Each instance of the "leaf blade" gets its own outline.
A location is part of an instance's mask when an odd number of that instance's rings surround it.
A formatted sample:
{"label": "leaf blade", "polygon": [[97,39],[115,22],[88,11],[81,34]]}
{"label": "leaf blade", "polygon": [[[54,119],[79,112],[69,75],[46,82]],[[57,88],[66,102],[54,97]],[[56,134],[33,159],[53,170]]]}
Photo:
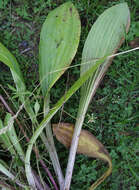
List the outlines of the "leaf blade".
{"label": "leaf blade", "polygon": [[[129,27],[129,15],[130,17],[129,10],[127,4],[128,3],[122,3],[108,9],[103,13],[99,17],[95,23],[92,27],[90,31],[84,46],[82,58],[81,71],[81,76],[85,71],[90,69],[90,65],[92,64],[82,64],[85,62],[89,62],[93,64],[95,64],[95,61],[91,61],[106,55],[112,54],[118,49],[121,44],[121,42],[124,37],[125,31],[127,31]],[[81,97],[78,112],[74,133],[71,146],[69,159],[66,173],[64,189],[69,189],[72,175],[76,152],[78,144],[78,137],[80,134],[83,123],[85,116],[87,110],[92,97],[95,93],[98,86],[107,69],[109,65],[109,61],[108,59],[97,69],[96,73],[93,73],[91,77],[85,82],[81,89]],[[116,22],[118,24],[115,24],[115,20]],[[111,28],[110,26],[111,23]]]}
{"label": "leaf blade", "polygon": [[[42,84],[41,87],[42,87],[43,95],[45,96],[47,90],[51,88],[54,84],[67,68],[71,62],[77,50],[78,44],[79,44],[80,32],[81,29],[79,16],[77,11],[71,2],[67,2],[62,5],[51,12],[47,17],[44,23],[42,28],[40,37],[39,54],[40,61],[39,64],[40,80]],[[56,72],[54,71],[59,70]]]}
{"label": "leaf blade", "polygon": [[[0,61],[1,61],[10,68],[14,81],[16,85],[17,91],[20,92],[25,92],[26,87],[25,86],[22,74],[18,63],[16,59],[9,51],[1,42],[0,44]],[[22,100],[23,102],[23,98],[22,96]]]}

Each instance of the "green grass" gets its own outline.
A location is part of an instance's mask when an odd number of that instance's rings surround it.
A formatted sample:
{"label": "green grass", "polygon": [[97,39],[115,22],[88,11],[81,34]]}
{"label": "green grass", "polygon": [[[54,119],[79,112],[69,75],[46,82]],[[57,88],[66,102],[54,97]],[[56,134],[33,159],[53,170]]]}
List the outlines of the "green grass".
{"label": "green grass", "polygon": [[[136,141],[139,134],[139,127],[138,120],[139,116],[138,105],[139,97],[138,99],[139,90],[138,86],[139,80],[138,63],[139,53],[136,51],[115,58],[112,64],[106,74],[97,92],[90,105],[85,122],[84,129],[88,126],[90,131],[106,146],[112,158],[113,166],[113,170],[112,175],[101,184],[97,189],[100,190],[115,190],[119,189],[126,190],[137,190],[139,186],[139,162],[137,162],[139,143]],[[41,0],[37,1],[33,0],[31,2],[27,0],[2,0],[0,3],[0,40],[15,56],[20,64],[25,80],[29,90],[32,91],[38,83],[38,48],[40,29],[48,13],[62,3],[66,2],[66,0],[53,0],[55,1],[47,0],[48,1]],[[79,48],[72,65],[80,63],[83,45],[90,29],[96,19],[106,8],[123,1],[103,0],[90,1],[86,0],[76,1],[72,1],[78,10],[81,18],[82,28],[81,39]],[[71,190],[86,190],[106,169],[107,165],[98,160],[92,159],[82,155],[77,155],[72,183]],[[79,77],[79,67],[74,67],[76,68],[69,69],[55,85],[52,91],[52,104],[54,104],[70,85]],[[139,25],[137,11],[138,11],[139,3],[137,0],[132,1],[128,0],[127,2],[131,12],[131,23],[130,30],[126,38],[125,42],[119,50],[122,51],[130,49],[129,42],[139,36]],[[61,119],[64,122],[75,122],[76,115],[78,107],[79,95],[78,91],[64,106]],[[11,74],[7,67],[0,63],[0,83],[6,90],[10,94],[7,83],[13,85]],[[62,162],[62,168],[65,169],[67,160],[68,152],[63,146],[56,141],[60,159]],[[62,112],[58,112],[58,114],[53,118],[53,122],[58,122]],[[4,115],[4,108],[0,103],[0,118]],[[94,122],[89,121],[92,114],[96,117]],[[40,145],[44,158],[49,159],[43,153],[43,147]],[[4,91],[0,87],[0,92],[5,96]],[[66,85],[68,75],[70,77]],[[41,103],[41,98],[39,95],[39,100]],[[14,106],[10,103],[14,111]]]}

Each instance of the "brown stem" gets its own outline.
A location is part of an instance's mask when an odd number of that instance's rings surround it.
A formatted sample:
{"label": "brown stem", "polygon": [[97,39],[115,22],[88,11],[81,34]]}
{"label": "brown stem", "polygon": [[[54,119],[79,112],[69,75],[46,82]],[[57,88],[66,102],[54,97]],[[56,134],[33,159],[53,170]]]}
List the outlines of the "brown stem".
{"label": "brown stem", "polygon": [[[48,168],[46,166],[44,162],[40,157],[38,149],[35,147],[33,147],[33,149],[36,155],[36,158],[38,158],[40,162],[40,163],[45,171],[49,177],[51,181],[55,188],[55,190],[58,190],[57,184],[55,182],[55,180],[54,180],[52,175]],[[18,119],[16,117],[15,119],[20,129],[25,137],[27,142],[29,143],[30,140],[23,128]],[[5,107],[7,109],[10,114],[11,112],[11,115],[14,115],[14,113],[8,105],[5,100],[2,96],[3,95],[0,95],[0,99]]]}

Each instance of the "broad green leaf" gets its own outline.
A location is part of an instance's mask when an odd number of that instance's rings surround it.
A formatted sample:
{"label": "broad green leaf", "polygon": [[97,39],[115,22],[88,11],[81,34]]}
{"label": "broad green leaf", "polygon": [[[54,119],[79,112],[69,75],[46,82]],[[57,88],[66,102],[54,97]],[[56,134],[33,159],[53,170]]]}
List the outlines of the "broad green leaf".
{"label": "broad green leaf", "polygon": [[[42,91],[45,98],[44,103],[44,117],[49,111],[49,96],[50,98],[49,91],[54,84],[60,77],[69,66],[77,50],[79,42],[81,26],[80,25],[80,21],[78,13],[74,6],[71,2],[67,2],[69,3],[65,3],[49,13],[42,27],[40,36],[39,55],[39,62],[40,80]],[[51,125],[49,122],[47,127],[46,125],[46,134],[48,139],[49,145],[48,149],[54,168],[55,172],[58,177],[58,179],[60,186],[63,184],[63,177],[58,158],[53,140],[53,136],[51,130]]]}
{"label": "broad green leaf", "polygon": [[78,13],[74,6],[71,2],[67,2],[57,8],[49,13],[44,23],[42,28],[40,38],[39,53],[40,63],[39,61],[40,80],[43,93],[44,97],[47,91],[47,90],[51,88],[58,79],[64,72],[67,68],[71,62],[77,50],[78,44],[79,44],[80,32],[80,21]]}
{"label": "broad green leaf", "polygon": [[[117,51],[117,50],[123,41],[128,30],[130,21],[130,15],[128,7],[126,3],[122,3],[117,5],[116,5],[108,9],[103,13],[102,13],[92,27],[89,33],[87,38],[83,49],[81,69],[81,75],[92,67],[92,64],[95,64],[96,60],[107,55],[110,55]],[[69,160],[67,168],[65,180],[65,184],[64,188],[69,190],[70,185],[73,168],[75,159],[76,152],[78,144],[79,137],[84,120],[85,115],[92,97],[95,93],[98,86],[108,67],[111,61],[112,60],[108,59],[97,69],[96,73],[93,73],[86,83],[82,86],[81,91],[81,96],[75,128],[71,146]],[[92,189],[96,188],[92,186],[91,189]]]}
{"label": "broad green leaf", "polygon": [[[108,9],[101,14],[92,27],[89,33],[84,46],[82,56],[82,63],[99,58],[103,57],[106,55],[110,55],[116,52],[122,43],[129,28],[130,20],[130,13],[128,8],[127,3],[123,3],[116,5]],[[85,83],[81,89],[81,95],[83,98],[88,95],[89,91],[91,91],[94,86],[94,78],[96,78],[98,74],[98,71],[100,74],[100,71],[104,70],[103,74],[100,75],[99,78],[102,78],[108,67],[110,63],[110,60],[107,60],[104,64],[100,66],[95,77],[93,76]],[[87,70],[92,66],[89,64],[81,64],[81,75]],[[91,61],[92,65],[96,61]]]}
{"label": "broad green leaf", "polygon": [[25,92],[25,85],[23,79],[22,74],[16,59],[9,51],[1,42],[0,45],[0,61],[7,65],[10,69],[15,83],[16,85],[17,91],[20,92]]}

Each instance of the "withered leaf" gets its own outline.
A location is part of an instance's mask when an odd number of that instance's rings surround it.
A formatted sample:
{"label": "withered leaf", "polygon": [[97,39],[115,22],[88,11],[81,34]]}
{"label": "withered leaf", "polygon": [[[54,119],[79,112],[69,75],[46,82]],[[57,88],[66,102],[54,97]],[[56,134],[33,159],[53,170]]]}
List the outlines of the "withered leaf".
{"label": "withered leaf", "polygon": [[[112,164],[111,159],[106,149],[102,144],[100,141],[98,141],[94,135],[88,131],[82,129],[80,134],[78,146],[77,151],[77,153],[80,153],[86,155],[90,157],[98,158],[102,160],[107,161],[109,165],[109,169],[90,187],[90,190],[94,190],[98,185],[104,181],[106,177],[110,175],[112,171]],[[74,130],[74,125],[69,123],[60,123],[58,124],[53,124],[53,132],[59,142],[60,142],[65,146],[68,148],[70,147]]]}
{"label": "withered leaf", "polygon": [[[106,161],[109,159],[110,159],[108,152],[102,144],[97,140],[95,136],[88,131],[83,129],[81,132],[79,139],[78,147],[77,149],[77,153],[80,153],[88,156],[91,157],[99,158]],[[61,123],[57,124],[53,124],[53,131],[58,141],[59,141],[65,146],[68,148],[70,147],[72,139],[74,129],[74,125],[69,123]]]}

